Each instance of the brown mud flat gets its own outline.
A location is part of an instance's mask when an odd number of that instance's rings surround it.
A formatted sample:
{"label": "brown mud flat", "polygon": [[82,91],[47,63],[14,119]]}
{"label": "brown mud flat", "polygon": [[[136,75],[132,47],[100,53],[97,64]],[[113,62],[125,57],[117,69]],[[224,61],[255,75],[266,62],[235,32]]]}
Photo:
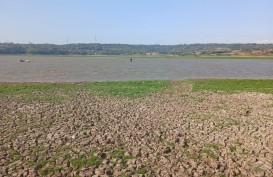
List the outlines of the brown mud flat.
{"label": "brown mud flat", "polygon": [[139,99],[132,100],[99,95],[75,90],[76,97],[58,104],[50,103],[30,103],[11,98],[0,100],[0,176],[108,176],[237,176],[273,176],[273,94],[245,93],[227,94],[208,92],[192,92],[190,88],[177,85],[160,94],[155,94]]}

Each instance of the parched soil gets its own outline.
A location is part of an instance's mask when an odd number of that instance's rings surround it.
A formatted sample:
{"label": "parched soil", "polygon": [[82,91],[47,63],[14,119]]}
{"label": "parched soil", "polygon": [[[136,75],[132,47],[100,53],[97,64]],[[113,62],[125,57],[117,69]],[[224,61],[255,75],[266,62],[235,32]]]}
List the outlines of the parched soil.
{"label": "parched soil", "polygon": [[273,176],[273,95],[257,93],[238,93],[234,94],[216,93],[206,91],[198,92],[192,92],[190,86],[185,85],[173,84],[173,87],[164,92],[133,100],[99,95],[95,93],[80,91],[75,91],[75,98],[59,103],[37,103],[21,101],[15,97],[0,99],[0,176],[86,176],[201,176]]}

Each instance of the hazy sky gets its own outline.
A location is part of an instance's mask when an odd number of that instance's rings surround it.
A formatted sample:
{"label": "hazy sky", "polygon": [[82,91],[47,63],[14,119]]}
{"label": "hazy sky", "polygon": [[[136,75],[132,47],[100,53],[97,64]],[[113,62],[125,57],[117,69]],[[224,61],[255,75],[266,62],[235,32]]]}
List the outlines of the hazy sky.
{"label": "hazy sky", "polygon": [[48,43],[63,44],[67,43],[67,35],[69,43],[91,43],[95,42],[102,43],[152,44],[215,43],[250,43],[254,42],[273,43],[273,0],[0,0],[0,42],[31,43]]}

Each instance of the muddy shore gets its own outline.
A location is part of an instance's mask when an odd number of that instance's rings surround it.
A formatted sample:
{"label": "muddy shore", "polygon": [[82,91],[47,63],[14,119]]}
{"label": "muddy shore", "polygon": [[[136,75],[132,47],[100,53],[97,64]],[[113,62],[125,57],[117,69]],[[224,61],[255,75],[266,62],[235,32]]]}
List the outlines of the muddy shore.
{"label": "muddy shore", "polygon": [[27,102],[15,96],[0,100],[0,176],[150,176],[273,176],[273,95],[261,93],[244,93],[226,94],[207,91],[192,92],[190,85],[173,84],[170,88],[162,93],[156,93],[143,98],[135,99],[120,98],[77,90],[73,93],[75,97],[59,103],[47,103]]}

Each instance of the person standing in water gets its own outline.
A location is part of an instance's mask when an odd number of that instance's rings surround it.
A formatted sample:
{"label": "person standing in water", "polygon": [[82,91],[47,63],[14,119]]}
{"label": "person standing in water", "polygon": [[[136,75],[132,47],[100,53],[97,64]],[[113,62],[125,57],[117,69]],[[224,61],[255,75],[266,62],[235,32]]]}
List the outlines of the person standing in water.
{"label": "person standing in water", "polygon": [[130,62],[132,62],[132,58],[130,58]]}

